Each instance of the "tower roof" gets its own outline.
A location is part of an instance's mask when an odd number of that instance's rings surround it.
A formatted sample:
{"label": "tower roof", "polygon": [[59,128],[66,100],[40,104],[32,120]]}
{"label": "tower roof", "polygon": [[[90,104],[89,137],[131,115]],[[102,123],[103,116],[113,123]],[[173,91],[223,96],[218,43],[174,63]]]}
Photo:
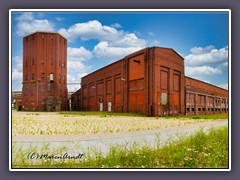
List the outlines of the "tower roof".
{"label": "tower roof", "polygon": [[35,31],[35,32],[25,35],[23,38],[30,36],[37,33],[44,33],[53,34],[57,34],[61,36],[65,39],[67,40],[67,38],[62,35],[58,32],[50,31]]}

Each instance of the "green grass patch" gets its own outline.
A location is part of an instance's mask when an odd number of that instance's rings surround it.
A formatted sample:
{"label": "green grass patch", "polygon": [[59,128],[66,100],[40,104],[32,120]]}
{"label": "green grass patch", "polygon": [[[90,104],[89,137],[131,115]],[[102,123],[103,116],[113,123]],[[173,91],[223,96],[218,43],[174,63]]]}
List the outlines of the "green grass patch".
{"label": "green grass patch", "polygon": [[50,150],[48,145],[46,145],[38,152],[35,146],[23,151],[22,147],[16,148],[13,143],[12,167],[15,168],[229,168],[228,159],[228,127],[223,127],[216,129],[211,129],[207,134],[200,130],[194,135],[177,142],[170,139],[170,145],[161,147],[160,138],[156,137],[154,148],[146,142],[142,145],[133,142],[129,148],[127,143],[123,145],[118,145],[110,147],[108,153],[104,155],[102,152],[92,149],[84,153],[82,160],[58,160],[46,159],[48,160],[39,159],[35,161],[27,159],[27,155],[30,153],[40,153],[56,154],[60,155],[67,151],[67,146],[59,147],[54,150]]}
{"label": "green grass patch", "polygon": [[188,115],[190,116],[186,115],[180,116],[176,116],[172,117],[174,116],[170,116],[162,117],[163,118],[170,119],[174,118],[179,119],[210,119],[214,120],[221,119],[226,119],[228,118],[228,114],[211,114],[207,115]]}
{"label": "green grass patch", "polygon": [[101,117],[118,116],[126,116],[139,117],[143,117],[145,116],[141,114],[129,113],[121,113],[115,112],[99,111],[62,111],[57,113],[62,114],[66,116],[92,116],[94,116],[92,115]]}

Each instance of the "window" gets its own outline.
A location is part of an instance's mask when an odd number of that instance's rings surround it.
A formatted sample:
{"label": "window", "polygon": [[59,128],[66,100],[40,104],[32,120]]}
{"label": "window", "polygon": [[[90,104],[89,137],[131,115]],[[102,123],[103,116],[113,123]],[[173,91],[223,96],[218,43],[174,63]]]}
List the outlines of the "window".
{"label": "window", "polygon": [[44,64],[44,59],[42,59],[41,62],[41,64]]}
{"label": "window", "polygon": [[195,108],[192,108],[193,113],[195,110]]}
{"label": "window", "polygon": [[44,73],[41,73],[41,78],[44,78]]}
{"label": "window", "polygon": [[198,111],[201,111],[201,108],[198,108]]}
{"label": "window", "polygon": [[34,59],[32,59],[32,65],[34,65]]}
{"label": "window", "polygon": [[190,110],[190,108],[187,108],[187,112],[191,111]]}
{"label": "window", "polygon": [[25,81],[29,80],[28,79],[28,75],[25,75]]}
{"label": "window", "polygon": [[32,73],[32,80],[36,79],[34,77],[34,73]]}
{"label": "window", "polygon": [[59,83],[61,83],[61,75],[59,73]]}

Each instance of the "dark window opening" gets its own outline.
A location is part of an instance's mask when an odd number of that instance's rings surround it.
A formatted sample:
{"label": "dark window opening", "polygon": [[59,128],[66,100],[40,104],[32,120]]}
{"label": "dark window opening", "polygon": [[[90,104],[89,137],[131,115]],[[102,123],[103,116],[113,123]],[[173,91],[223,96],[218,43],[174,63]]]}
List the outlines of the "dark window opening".
{"label": "dark window opening", "polygon": [[44,78],[44,73],[41,73],[41,78]]}
{"label": "dark window opening", "polygon": [[187,108],[187,112],[191,111],[190,110],[190,108]]}
{"label": "dark window opening", "polygon": [[195,108],[192,108],[193,113],[195,110]]}
{"label": "dark window opening", "polygon": [[34,59],[32,59],[32,65],[34,65]]}
{"label": "dark window opening", "polygon": [[198,111],[201,111],[201,108],[198,108]]}
{"label": "dark window opening", "polygon": [[209,109],[208,107],[208,111],[211,111],[210,107]]}
{"label": "dark window opening", "polygon": [[32,80],[34,80],[35,79],[34,74],[33,72],[32,74]]}
{"label": "dark window opening", "polygon": [[205,111],[205,108],[202,108],[203,111]]}

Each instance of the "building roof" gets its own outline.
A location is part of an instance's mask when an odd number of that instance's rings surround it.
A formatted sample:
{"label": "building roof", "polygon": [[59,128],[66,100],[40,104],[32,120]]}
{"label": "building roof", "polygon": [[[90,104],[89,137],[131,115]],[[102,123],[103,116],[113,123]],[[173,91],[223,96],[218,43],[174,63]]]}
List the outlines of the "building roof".
{"label": "building roof", "polygon": [[196,81],[209,85],[220,89],[225,91],[227,92],[229,91],[225,89],[220,87],[206,82],[196,79],[195,79],[191,77],[186,76],[184,77],[195,81]]}
{"label": "building roof", "polygon": [[62,35],[58,32],[50,31],[35,31],[35,32],[25,35],[23,38],[30,36],[37,33],[44,33],[53,34],[57,34],[61,36],[65,39],[67,40],[67,38]]}
{"label": "building roof", "polygon": [[92,72],[82,77],[83,78],[87,77],[87,76],[92,74],[103,69],[108,67],[114,64],[119,62],[120,61],[121,61],[126,58],[133,56],[135,55],[133,54],[139,54],[139,53],[144,51],[148,49],[154,48],[165,49],[171,50],[175,53],[181,58],[184,60],[184,58],[173,49],[172,48],[162,47],[155,46],[151,47],[147,47],[139,50],[128,55],[127,55],[119,60],[116,61],[107,65]]}

